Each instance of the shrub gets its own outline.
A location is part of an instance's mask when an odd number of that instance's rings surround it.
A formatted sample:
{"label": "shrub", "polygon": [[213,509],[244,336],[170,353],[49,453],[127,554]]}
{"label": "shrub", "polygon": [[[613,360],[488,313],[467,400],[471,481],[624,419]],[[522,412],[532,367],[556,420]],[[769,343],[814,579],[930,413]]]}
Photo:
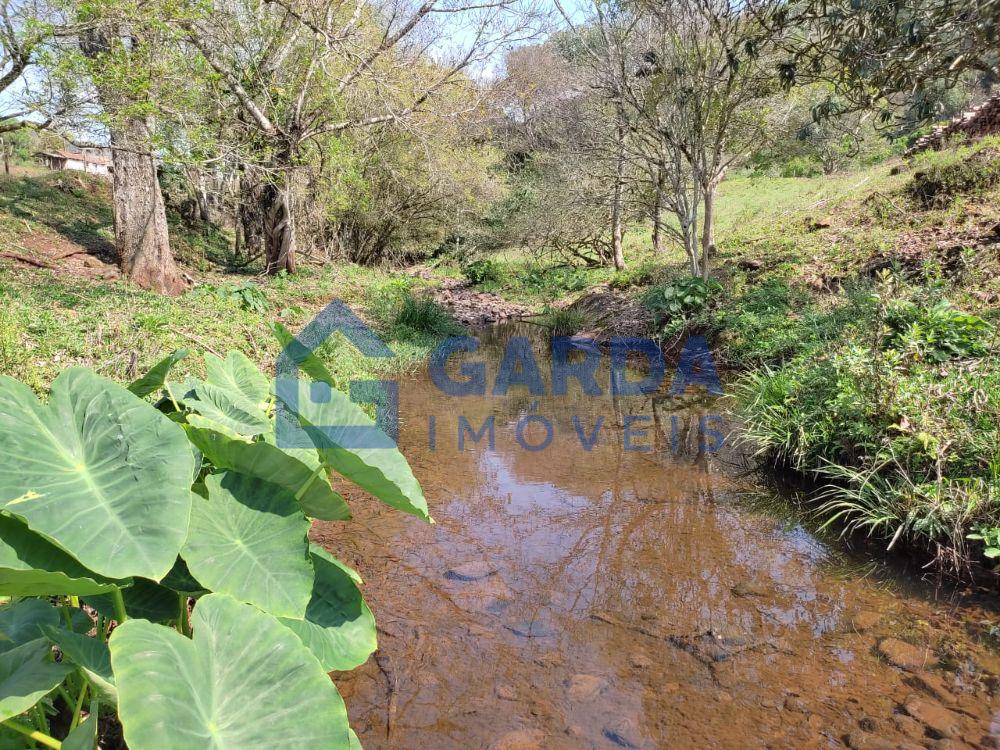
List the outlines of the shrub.
{"label": "shrub", "polygon": [[980,194],[1000,183],[1000,137],[985,138],[975,145],[937,152],[929,152],[923,156],[918,168],[906,188],[907,193],[925,207],[946,207],[956,196]]}
{"label": "shrub", "polygon": [[[346,521],[351,511],[326,479],[334,471],[396,509],[429,520],[425,499],[404,458],[394,447],[375,451],[343,447],[309,427],[330,424],[374,425],[348,397],[329,388],[326,368],[300,345],[290,353],[308,379],[280,381],[277,388],[241,354],[206,358],[207,379],[165,382],[169,370],[185,353],[172,355],[126,389],[84,368],[70,368],[58,376],[44,405],[18,380],[0,378],[0,496],[5,514],[0,515],[0,595],[10,599],[0,610],[0,671],[13,678],[3,682],[3,739],[16,732],[48,746],[80,747],[106,746],[120,731],[131,750],[152,750],[210,745],[220,748],[299,746],[347,748],[356,744],[342,699],[327,673],[355,668],[376,649],[375,621],[360,592],[358,574],[307,540],[310,518]],[[274,414],[280,405],[285,417],[281,427],[295,429],[295,448],[280,447]],[[162,389],[167,395],[155,406],[141,398]]]}
{"label": "shrub", "polygon": [[[944,564],[957,569],[968,562],[967,535],[974,524],[1000,524],[1000,363],[985,355],[984,322],[954,310],[943,301],[931,306],[858,293],[849,302],[817,319],[816,337],[778,367],[760,369],[741,378],[733,391],[742,408],[746,439],[772,460],[831,480],[819,512],[829,523],[894,540],[904,537],[928,545]],[[837,335],[828,335],[832,319],[841,321]]]}
{"label": "shrub", "polygon": [[610,289],[626,289],[633,287],[648,285],[653,283],[656,270],[656,266],[653,264],[643,264],[621,271],[617,271],[611,278],[609,282]]}
{"label": "shrub", "polygon": [[480,285],[490,283],[498,283],[501,279],[500,269],[495,262],[489,259],[479,259],[466,264],[462,268],[462,272],[466,279],[474,285]]}
{"label": "shrub", "polygon": [[895,301],[887,310],[886,322],[890,330],[886,340],[887,346],[907,353],[917,360],[927,360],[938,363],[960,358],[980,357],[987,353],[988,338],[993,328],[986,322],[977,316],[956,310],[948,301],[943,300],[929,307],[921,306],[909,301]]}
{"label": "shrub", "polygon": [[216,286],[205,284],[198,286],[189,293],[195,297],[212,296],[219,300],[230,302],[241,309],[259,313],[266,313],[270,307],[265,291],[258,285],[248,281],[240,284],[224,284]]}
{"label": "shrub", "polygon": [[523,273],[518,275],[515,283],[528,292],[545,296],[550,298],[559,297],[569,293],[579,292],[588,288],[591,282],[587,272],[584,268],[560,266],[545,268],[529,268]]}
{"label": "shrub", "polygon": [[823,174],[823,166],[819,161],[811,157],[802,156],[793,158],[782,165],[780,176],[784,178],[789,178],[812,177]]}
{"label": "shrub", "polygon": [[641,298],[642,303],[653,315],[656,324],[664,335],[672,335],[687,326],[693,319],[704,311],[710,302],[722,289],[721,285],[714,279],[705,280],[698,277],[688,277],[673,282],[665,286],[651,287]]}

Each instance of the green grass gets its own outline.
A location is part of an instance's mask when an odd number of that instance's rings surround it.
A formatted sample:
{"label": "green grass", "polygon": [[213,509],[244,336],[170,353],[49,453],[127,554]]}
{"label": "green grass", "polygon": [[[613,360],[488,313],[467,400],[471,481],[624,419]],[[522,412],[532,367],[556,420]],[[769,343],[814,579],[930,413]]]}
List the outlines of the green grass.
{"label": "green grass", "polygon": [[925,207],[948,206],[960,195],[981,195],[1000,183],[1000,137],[985,138],[974,144],[950,150],[927,151],[918,158],[914,174],[906,188],[909,195]]}
{"label": "green grass", "polygon": [[[874,287],[859,287],[824,312],[814,308],[796,316],[786,329],[758,330],[756,336],[729,342],[767,365],[749,371],[737,381],[735,392],[744,423],[744,437],[764,458],[829,481],[818,512],[829,523],[898,543],[900,538],[932,553],[942,565],[958,571],[977,555],[965,539],[974,527],[1000,527],[1000,366],[994,329],[981,318],[958,311],[941,296],[946,292],[886,274]],[[789,303],[772,287],[767,295],[780,305]]]}
{"label": "green grass", "polygon": [[[320,270],[306,269],[298,276],[261,282],[259,288],[267,301],[267,312],[244,308],[238,297],[191,292],[176,298],[163,297],[116,282],[85,283],[47,271],[30,271],[0,263],[0,371],[43,390],[64,367],[75,365],[89,366],[119,382],[126,382],[178,347],[224,354],[231,349],[240,350],[269,372],[280,350],[267,325],[275,319],[297,332],[334,297],[342,299],[383,334],[398,357],[390,360],[366,358],[337,334],[319,352],[342,385],[352,379],[394,375],[418,367],[438,340],[434,335],[420,334],[393,325],[393,311],[415,283],[384,272],[350,266]],[[197,376],[198,359],[191,357],[178,368],[193,367]]]}
{"label": "green grass", "polygon": [[[113,218],[110,201],[110,183],[99,178],[67,172],[45,172],[9,179],[0,178],[0,245],[17,249],[25,235],[38,232],[53,235],[78,244],[90,252],[108,257],[113,256]],[[183,263],[199,271],[226,270],[229,265],[231,240],[227,233],[215,227],[191,229],[170,214],[171,243],[176,257]]]}
{"label": "green grass", "polygon": [[[42,392],[61,370],[72,365],[86,366],[123,383],[178,348],[221,353],[237,348],[266,370],[272,370],[279,346],[267,326],[275,319],[296,332],[335,297],[344,301],[383,335],[397,356],[392,359],[367,359],[338,334],[325,343],[319,352],[343,388],[352,379],[394,375],[417,368],[441,337],[456,329],[403,323],[399,319],[400,310],[413,302],[413,292],[425,282],[388,271],[343,264],[318,268],[306,265],[294,276],[249,278],[229,272],[229,237],[219,229],[202,231],[171,224],[171,242],[179,261],[201,281],[181,297],[169,298],[138,289],[119,281],[96,281],[0,261],[0,373],[20,379]],[[49,172],[0,181],[0,246],[16,249],[28,235],[59,236],[98,253],[110,253],[112,236],[109,185],[95,178]],[[191,357],[177,369],[191,368],[199,376],[200,358]]]}

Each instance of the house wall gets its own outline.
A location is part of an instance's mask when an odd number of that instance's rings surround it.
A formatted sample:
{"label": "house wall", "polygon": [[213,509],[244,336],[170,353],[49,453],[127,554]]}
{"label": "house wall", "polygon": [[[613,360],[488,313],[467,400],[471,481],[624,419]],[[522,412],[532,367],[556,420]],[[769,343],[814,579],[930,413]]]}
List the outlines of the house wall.
{"label": "house wall", "polygon": [[75,159],[67,159],[65,165],[65,169],[85,172],[98,175],[110,175],[110,170],[106,165],[83,161]]}

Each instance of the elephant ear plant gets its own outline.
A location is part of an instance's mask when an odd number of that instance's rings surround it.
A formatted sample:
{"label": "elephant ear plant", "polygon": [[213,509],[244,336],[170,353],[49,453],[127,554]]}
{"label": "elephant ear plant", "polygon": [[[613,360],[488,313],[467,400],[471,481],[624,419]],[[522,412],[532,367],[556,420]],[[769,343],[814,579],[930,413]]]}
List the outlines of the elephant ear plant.
{"label": "elephant ear plant", "polygon": [[[426,501],[406,461],[395,447],[352,448],[327,437],[311,446],[281,447],[275,432],[276,395],[270,381],[244,355],[206,356],[206,380],[167,381],[169,369],[187,353],[178,351],[126,389],[86,369],[72,368],[59,374],[43,402],[24,384],[0,375],[0,659],[0,748],[29,746],[72,750],[129,746],[133,750],[249,750],[253,748],[359,748],[340,695],[326,673],[360,666],[376,648],[375,621],[359,590],[359,574],[307,540],[310,519],[349,520],[349,507],[328,481],[334,471],[395,508],[429,521]],[[374,425],[364,412],[331,387],[324,403],[285,404],[281,414],[304,428],[317,424]],[[303,360],[303,371],[319,377],[327,373],[320,362]],[[161,391],[165,394],[155,405],[143,398]]]}

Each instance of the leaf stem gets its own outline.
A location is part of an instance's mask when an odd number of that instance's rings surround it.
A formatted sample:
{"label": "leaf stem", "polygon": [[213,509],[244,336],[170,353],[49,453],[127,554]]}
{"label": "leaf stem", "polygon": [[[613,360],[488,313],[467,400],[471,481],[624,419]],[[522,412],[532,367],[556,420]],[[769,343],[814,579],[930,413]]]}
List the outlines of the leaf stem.
{"label": "leaf stem", "polygon": [[124,600],[121,589],[116,587],[111,591],[111,595],[114,606],[115,614],[115,618],[119,625],[127,621],[128,617],[125,608]]}
{"label": "leaf stem", "polygon": [[178,623],[178,632],[185,636],[189,636],[188,627],[188,598],[185,594],[181,593],[177,595],[179,600]]}
{"label": "leaf stem", "polygon": [[67,691],[62,685],[57,686],[57,691],[60,696],[63,700],[68,708],[70,708],[75,705],[75,702]]}
{"label": "leaf stem", "polygon": [[3,726],[7,727],[28,737],[36,742],[56,750],[60,750],[62,746],[61,742],[46,734],[21,723],[11,719],[3,722]]}
{"label": "leaf stem", "polygon": [[78,726],[83,703],[88,689],[88,682],[83,680],[80,692],[74,707],[74,711],[70,727],[71,730],[76,728]]}
{"label": "leaf stem", "polygon": [[321,464],[303,484],[295,494],[295,500],[300,501],[305,494],[311,487],[324,470],[324,466]]}
{"label": "leaf stem", "polygon": [[30,710],[33,718],[39,729],[49,730],[49,726],[46,715],[40,703],[36,703]]}

